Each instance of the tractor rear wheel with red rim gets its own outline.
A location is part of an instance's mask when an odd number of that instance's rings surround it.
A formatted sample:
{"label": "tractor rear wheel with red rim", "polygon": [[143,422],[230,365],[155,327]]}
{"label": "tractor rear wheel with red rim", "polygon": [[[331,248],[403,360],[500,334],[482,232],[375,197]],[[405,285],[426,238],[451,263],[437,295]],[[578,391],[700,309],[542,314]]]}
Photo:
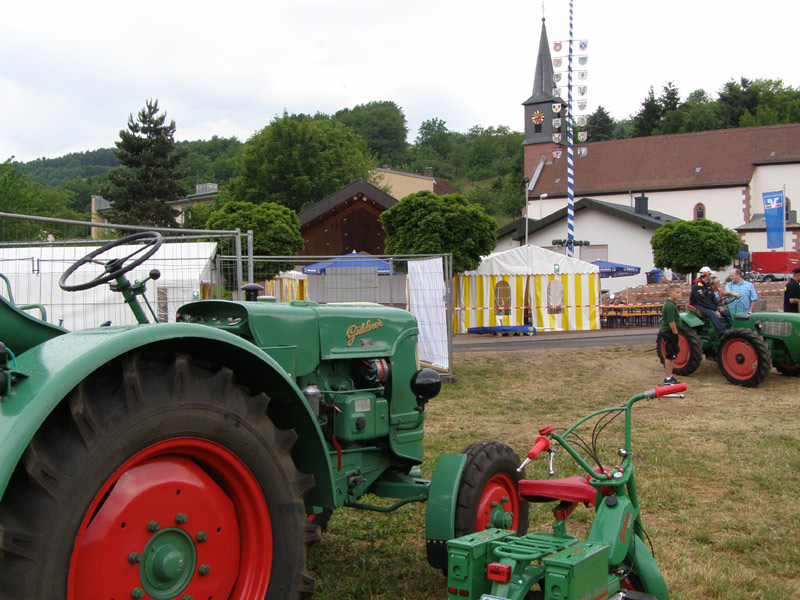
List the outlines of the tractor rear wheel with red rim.
{"label": "tractor rear wheel with red rim", "polygon": [[[673,373],[679,375],[689,375],[695,372],[699,367],[703,360],[703,347],[701,339],[695,330],[683,323],[679,323],[679,349],[673,367]],[[656,345],[657,354],[662,364],[664,364],[665,358],[665,342],[663,334],[659,332]]]}
{"label": "tractor rear wheel with red rim", "polygon": [[313,485],[313,477],[298,473],[289,455],[297,434],[276,428],[267,415],[268,397],[262,393],[251,395],[234,383],[230,369],[210,369],[194,364],[189,356],[149,356],[139,352],[114,361],[82,382],[59,404],[34,437],[16,469],[0,507],[0,525],[5,533],[0,544],[0,597],[13,599],[56,598],[78,599],[149,598],[160,600],[189,597],[236,600],[298,598],[314,592],[314,583],[305,570],[306,548],[318,538],[318,530],[305,517],[302,497]]}
{"label": "tractor rear wheel with red rim", "polygon": [[717,351],[717,362],[719,368],[728,380],[732,383],[746,387],[753,387],[758,385],[767,377],[772,365],[770,350],[763,338],[757,333],[748,329],[740,328],[734,328],[726,331],[720,339]]}

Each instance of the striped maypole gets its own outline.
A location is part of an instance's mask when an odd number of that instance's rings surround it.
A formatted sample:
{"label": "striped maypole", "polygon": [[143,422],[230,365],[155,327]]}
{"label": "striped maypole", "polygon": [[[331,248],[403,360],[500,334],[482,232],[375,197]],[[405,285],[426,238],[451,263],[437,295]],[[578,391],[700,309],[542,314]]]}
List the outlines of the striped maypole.
{"label": "striped maypole", "polygon": [[568,90],[566,123],[567,131],[567,194],[568,198],[567,215],[567,256],[572,257],[573,253],[574,229],[574,165],[572,95],[572,71],[573,49],[573,0],[570,0],[569,7],[569,37],[568,60],[568,79],[567,92]]}

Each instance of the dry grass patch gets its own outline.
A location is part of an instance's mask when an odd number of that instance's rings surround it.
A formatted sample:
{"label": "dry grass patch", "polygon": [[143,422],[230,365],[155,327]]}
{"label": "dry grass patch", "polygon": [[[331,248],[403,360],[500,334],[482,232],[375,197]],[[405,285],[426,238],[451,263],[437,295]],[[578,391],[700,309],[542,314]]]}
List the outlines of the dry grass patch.
{"label": "dry grass patch", "polygon": [[[682,379],[690,385],[686,398],[639,402],[634,409],[633,445],[644,524],[654,544],[655,552],[674,599],[776,599],[800,598],[800,393],[800,379],[784,377],[773,371],[759,388],[747,389],[729,385],[713,362],[705,361],[694,375]],[[530,448],[538,428],[549,423],[564,428],[591,411],[618,404],[660,382],[664,374],[651,345],[613,348],[538,350],[487,354],[467,353],[455,355],[458,384],[444,386],[442,394],[427,405],[425,476],[430,476],[439,454],[457,452],[475,441],[491,439],[508,443],[520,456]],[[348,510],[337,510],[321,543],[310,553],[309,566],[320,584],[319,598],[445,599],[445,579],[426,564],[424,542],[424,506],[411,506],[387,515]],[[552,520],[550,504],[531,505],[531,531],[548,529]],[[613,457],[622,428],[617,422],[604,433],[601,442],[605,455]],[[591,510],[579,508],[571,518],[571,531],[580,537],[591,524]],[[562,451],[555,465],[559,477],[579,472]],[[546,460],[540,460],[526,471],[529,478],[546,478]]]}

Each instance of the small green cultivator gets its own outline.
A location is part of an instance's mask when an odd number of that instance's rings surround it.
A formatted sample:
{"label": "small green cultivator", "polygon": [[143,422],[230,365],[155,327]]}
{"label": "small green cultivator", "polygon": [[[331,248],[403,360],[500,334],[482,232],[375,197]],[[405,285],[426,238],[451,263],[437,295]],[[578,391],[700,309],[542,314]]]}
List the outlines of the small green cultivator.
{"label": "small green cultivator", "polygon": [[[544,451],[550,452],[549,473],[553,475],[553,458],[558,447],[563,448],[581,467],[586,475],[544,480],[523,480],[519,482],[520,497],[531,502],[556,502],[552,533],[530,533],[517,538],[511,531],[491,528],[448,541],[448,598],[478,600],[614,600],[631,599],[668,600],[669,596],[666,585],[648,544],[635,485],[631,445],[631,413],[633,405],[640,400],[665,397],[686,390],[685,383],[657,388],[633,397],[623,406],[605,409],[591,413],[559,434],[552,426],[543,427],[523,466]],[[618,451],[620,463],[611,467],[602,466],[597,455],[597,435],[620,414],[625,417],[625,446]],[[587,539],[582,541],[566,532],[566,520],[580,503],[594,508],[594,517]],[[591,444],[585,444],[574,432],[578,426],[597,418]],[[595,465],[590,465],[574,447],[587,449]]]}

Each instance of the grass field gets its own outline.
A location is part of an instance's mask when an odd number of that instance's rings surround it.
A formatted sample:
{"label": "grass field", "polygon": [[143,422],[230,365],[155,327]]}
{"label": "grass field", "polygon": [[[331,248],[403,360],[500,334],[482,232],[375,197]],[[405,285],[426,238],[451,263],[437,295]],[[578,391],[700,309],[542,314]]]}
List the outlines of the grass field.
{"label": "grass field", "polygon": [[[721,599],[754,599],[777,600],[800,598],[800,380],[771,373],[758,389],[746,389],[728,384],[713,362],[705,361],[694,375],[681,379],[690,385],[685,398],[642,401],[634,407],[633,447],[644,525],[654,545],[655,553],[674,600]],[[611,348],[537,350],[509,353],[455,354],[456,384],[444,386],[441,395],[428,404],[423,475],[430,477],[439,454],[459,452],[475,441],[495,440],[507,443],[521,456],[528,451],[542,425],[568,426],[585,414],[604,407],[624,404],[628,397],[659,384],[664,374],[651,345]],[[318,581],[318,599],[446,599],[445,578],[426,564],[424,536],[424,505],[408,505],[389,515],[344,509],[335,512],[327,532],[309,554],[309,569]],[[552,504],[532,504],[529,531],[550,530]],[[591,510],[579,507],[568,520],[568,531],[582,537],[591,523]],[[578,474],[578,469],[562,451],[556,461],[557,477]],[[547,478],[545,458],[526,468],[527,478]],[[619,428],[603,439],[610,463],[618,446]]]}

